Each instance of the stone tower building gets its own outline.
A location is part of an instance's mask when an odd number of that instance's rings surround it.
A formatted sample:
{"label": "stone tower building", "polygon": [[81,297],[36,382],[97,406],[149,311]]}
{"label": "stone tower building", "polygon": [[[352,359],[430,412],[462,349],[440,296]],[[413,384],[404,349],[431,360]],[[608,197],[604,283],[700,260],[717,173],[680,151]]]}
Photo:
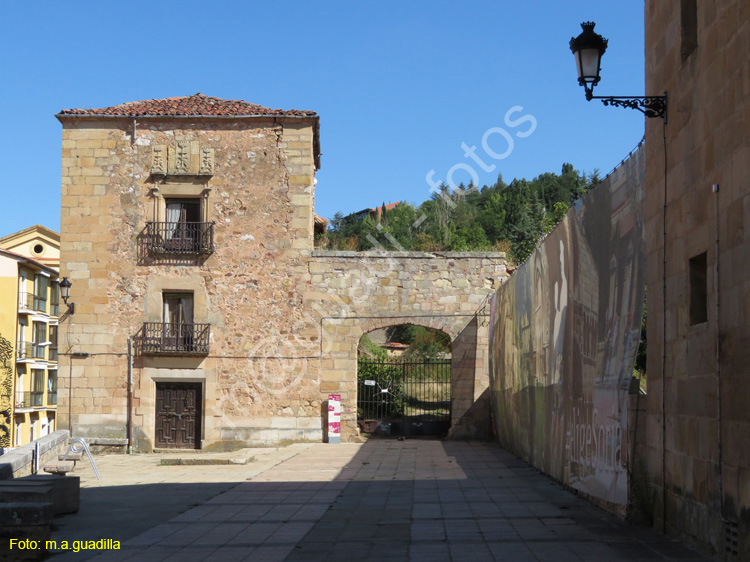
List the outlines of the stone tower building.
{"label": "stone tower building", "polygon": [[[63,126],[61,238],[62,272],[73,282],[72,299],[79,302],[61,338],[62,351],[70,356],[71,366],[60,387],[72,385],[72,392],[62,391],[59,425],[102,444],[122,444],[131,427],[134,448],[193,447],[222,441],[219,426],[226,426],[236,408],[244,407],[243,416],[270,418],[277,413],[278,394],[258,392],[264,386],[283,388],[283,380],[249,382],[242,374],[255,369],[250,363],[279,356],[278,349],[294,332],[292,355],[303,357],[315,355],[314,337],[294,333],[295,323],[302,317],[300,285],[307,271],[300,254],[313,248],[314,175],[319,166],[318,116],[313,112],[274,110],[241,101],[223,100],[198,94],[186,97],[144,101],[91,110],[65,110],[56,115]],[[302,379],[297,386],[289,436],[321,438],[318,386]],[[274,374],[293,378],[303,360]],[[126,356],[130,338],[133,357],[131,369]]]}

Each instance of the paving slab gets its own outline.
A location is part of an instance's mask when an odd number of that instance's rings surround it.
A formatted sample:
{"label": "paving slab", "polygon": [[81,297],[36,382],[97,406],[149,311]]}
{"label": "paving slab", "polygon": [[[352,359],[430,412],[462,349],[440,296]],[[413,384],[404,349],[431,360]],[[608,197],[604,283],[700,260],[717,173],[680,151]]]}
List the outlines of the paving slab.
{"label": "paving slab", "polygon": [[[78,462],[74,474],[81,478],[80,509],[77,514],[54,519],[51,539],[60,544],[66,540],[71,549],[75,541],[110,539],[123,542],[183,514],[193,521],[207,509],[215,510],[217,506],[203,506],[204,502],[265,471],[304,450],[310,444],[294,444],[287,447],[255,448],[228,453],[205,454],[200,457],[207,459],[232,459],[241,464],[161,466],[162,459],[174,459],[182,457],[178,453],[118,455],[96,455],[94,459],[102,478],[98,480],[87,459]],[[83,561],[102,553],[96,550],[79,550],[79,552],[51,552],[48,558],[56,562]],[[224,516],[220,513],[212,518],[217,524],[223,522]],[[196,454],[188,454],[184,458],[194,458]],[[108,551],[114,560],[115,551]],[[199,509],[193,514],[191,508]]]}
{"label": "paving slab", "polygon": [[244,465],[194,466],[159,466],[158,455],[96,457],[103,480],[92,479],[82,470],[81,513],[58,519],[53,541],[122,537],[120,550],[68,552],[52,555],[52,562],[94,560],[98,562],[163,560],[278,561],[298,562],[373,561],[557,561],[587,562],[712,560],[648,528],[633,526],[623,522],[543,476],[494,444],[423,440],[371,440],[364,444],[296,444],[286,448],[255,451],[255,460]]}

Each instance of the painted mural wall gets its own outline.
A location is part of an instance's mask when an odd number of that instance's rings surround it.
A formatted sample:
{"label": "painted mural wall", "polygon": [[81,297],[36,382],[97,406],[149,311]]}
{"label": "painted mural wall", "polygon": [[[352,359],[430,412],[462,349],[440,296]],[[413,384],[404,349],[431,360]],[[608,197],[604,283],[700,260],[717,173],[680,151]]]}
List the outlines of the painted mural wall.
{"label": "painted mural wall", "polygon": [[501,445],[546,473],[623,515],[628,498],[627,475],[623,457],[626,444],[628,390],[639,340],[645,281],[645,242],[643,209],[645,174],[644,152],[641,146],[622,165],[572,207],[562,221],[492,299],[490,343],[491,394],[494,428]]}
{"label": "painted mural wall", "polygon": [[11,447],[12,400],[13,374],[13,348],[11,342],[5,338],[0,333],[0,448]]}

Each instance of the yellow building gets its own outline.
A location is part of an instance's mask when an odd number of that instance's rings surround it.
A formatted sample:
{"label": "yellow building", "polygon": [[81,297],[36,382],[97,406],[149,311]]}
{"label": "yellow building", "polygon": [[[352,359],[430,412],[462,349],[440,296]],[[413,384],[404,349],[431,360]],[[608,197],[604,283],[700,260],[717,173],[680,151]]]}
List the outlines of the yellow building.
{"label": "yellow building", "polygon": [[60,234],[39,224],[33,226],[0,238],[0,248],[28,257],[59,271],[60,261]]}
{"label": "yellow building", "polygon": [[36,260],[8,250],[0,249],[0,447],[20,446],[50,433],[56,429],[55,419],[57,399],[57,339],[59,308],[59,296],[58,275],[55,269]]}

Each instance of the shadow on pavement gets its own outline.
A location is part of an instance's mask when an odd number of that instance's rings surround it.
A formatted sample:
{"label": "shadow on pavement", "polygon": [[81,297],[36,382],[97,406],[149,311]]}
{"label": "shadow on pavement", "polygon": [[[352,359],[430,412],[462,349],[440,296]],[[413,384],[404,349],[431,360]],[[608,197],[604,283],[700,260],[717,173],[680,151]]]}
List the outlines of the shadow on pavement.
{"label": "shadow on pavement", "polygon": [[646,528],[628,525],[571,493],[494,444],[423,440],[374,440],[361,445],[312,445],[247,481],[203,484],[162,483],[139,486],[103,487],[82,490],[81,513],[61,519],[53,538],[59,540],[66,536],[74,540],[121,537],[122,549],[59,554],[50,557],[53,562],[79,561],[98,553],[97,561],[150,560],[291,561],[457,561],[461,560],[560,561],[707,560],[691,550]]}

